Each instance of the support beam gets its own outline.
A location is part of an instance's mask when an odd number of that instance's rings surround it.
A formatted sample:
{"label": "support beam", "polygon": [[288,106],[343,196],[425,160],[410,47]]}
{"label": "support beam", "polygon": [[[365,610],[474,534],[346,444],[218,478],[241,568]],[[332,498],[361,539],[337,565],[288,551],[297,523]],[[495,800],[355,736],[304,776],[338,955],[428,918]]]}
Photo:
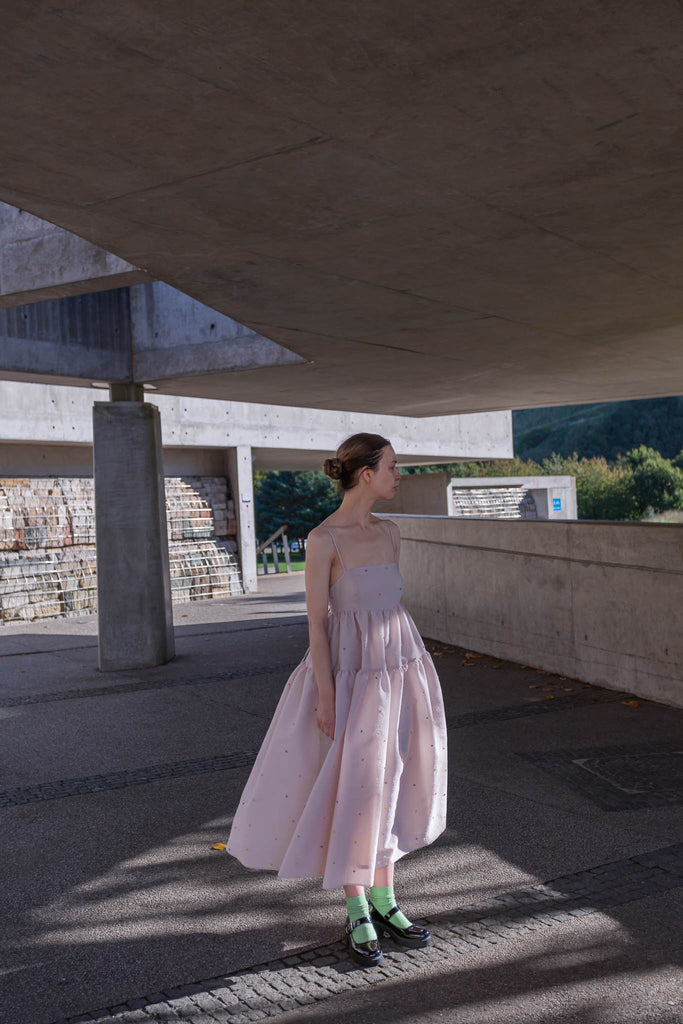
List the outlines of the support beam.
{"label": "support beam", "polygon": [[110,403],[95,402],[93,409],[94,470],[95,485],[99,635],[99,668],[106,671],[142,668],[166,663],[174,656],[174,643],[159,408],[136,401],[114,401]]}
{"label": "support beam", "polygon": [[0,202],[0,309],[134,285],[149,281],[149,275],[144,271],[79,237],[20,209]]}
{"label": "support beam", "polygon": [[245,593],[257,592],[257,567],[255,522],[253,488],[252,449],[250,445],[238,445],[229,452],[228,462],[230,481],[235,504],[238,526],[238,542],[243,584]]}

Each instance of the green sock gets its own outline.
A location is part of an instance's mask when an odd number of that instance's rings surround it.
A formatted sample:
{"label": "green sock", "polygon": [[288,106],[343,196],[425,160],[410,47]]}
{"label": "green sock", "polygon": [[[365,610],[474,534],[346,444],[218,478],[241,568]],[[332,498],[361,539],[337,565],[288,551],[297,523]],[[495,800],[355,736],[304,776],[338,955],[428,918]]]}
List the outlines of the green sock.
{"label": "green sock", "polygon": [[[394,894],[394,890],[393,886],[381,887],[372,886],[370,890],[370,901],[375,908],[380,914],[385,915],[396,905],[396,899]],[[409,928],[412,922],[400,911],[391,917],[391,923],[401,928]]]}
{"label": "green sock", "polygon": [[[357,897],[346,897],[347,910],[350,922],[352,923],[359,918],[365,916],[370,917],[370,909],[365,894]],[[359,943],[363,943],[377,939],[377,935],[373,925],[364,923],[353,929],[352,935],[355,942]]]}

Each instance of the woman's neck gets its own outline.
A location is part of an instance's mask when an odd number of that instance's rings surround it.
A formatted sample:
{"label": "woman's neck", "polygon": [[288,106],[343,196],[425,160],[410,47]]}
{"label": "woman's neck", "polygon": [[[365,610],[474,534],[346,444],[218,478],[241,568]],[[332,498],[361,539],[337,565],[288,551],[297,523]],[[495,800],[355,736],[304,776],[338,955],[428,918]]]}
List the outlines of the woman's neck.
{"label": "woman's neck", "polygon": [[346,492],[337,513],[341,521],[339,525],[350,526],[357,526],[361,529],[369,529],[373,522],[371,511],[376,499],[370,495]]}

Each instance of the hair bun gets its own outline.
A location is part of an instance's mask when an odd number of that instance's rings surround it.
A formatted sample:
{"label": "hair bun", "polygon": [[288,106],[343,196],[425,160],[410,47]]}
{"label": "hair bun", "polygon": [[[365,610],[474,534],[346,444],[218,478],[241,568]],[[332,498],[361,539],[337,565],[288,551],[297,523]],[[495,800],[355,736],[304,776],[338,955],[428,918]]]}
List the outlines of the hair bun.
{"label": "hair bun", "polygon": [[343,465],[341,460],[337,457],[330,459],[326,459],[323,465],[323,472],[332,479],[336,480],[341,478],[343,470]]}

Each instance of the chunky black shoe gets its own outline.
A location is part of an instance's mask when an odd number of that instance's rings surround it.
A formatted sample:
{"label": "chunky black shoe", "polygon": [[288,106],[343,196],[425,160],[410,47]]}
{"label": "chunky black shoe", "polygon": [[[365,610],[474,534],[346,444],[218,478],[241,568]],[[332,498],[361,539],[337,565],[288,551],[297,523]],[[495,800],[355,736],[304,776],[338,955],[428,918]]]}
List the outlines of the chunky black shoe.
{"label": "chunky black shoe", "polygon": [[392,908],[386,916],[381,914],[371,904],[371,919],[380,940],[384,934],[388,935],[399,945],[405,948],[416,949],[425,947],[431,944],[431,935],[428,929],[411,924],[408,928],[401,928],[397,925],[391,923],[391,918],[401,909],[396,906]]}
{"label": "chunky black shoe", "polygon": [[351,956],[359,965],[366,967],[383,965],[383,957],[381,947],[377,940],[372,940],[362,943],[357,943],[353,938],[352,932],[354,928],[361,924],[374,924],[368,916],[359,917],[352,925],[347,915],[345,930],[345,942]]}

